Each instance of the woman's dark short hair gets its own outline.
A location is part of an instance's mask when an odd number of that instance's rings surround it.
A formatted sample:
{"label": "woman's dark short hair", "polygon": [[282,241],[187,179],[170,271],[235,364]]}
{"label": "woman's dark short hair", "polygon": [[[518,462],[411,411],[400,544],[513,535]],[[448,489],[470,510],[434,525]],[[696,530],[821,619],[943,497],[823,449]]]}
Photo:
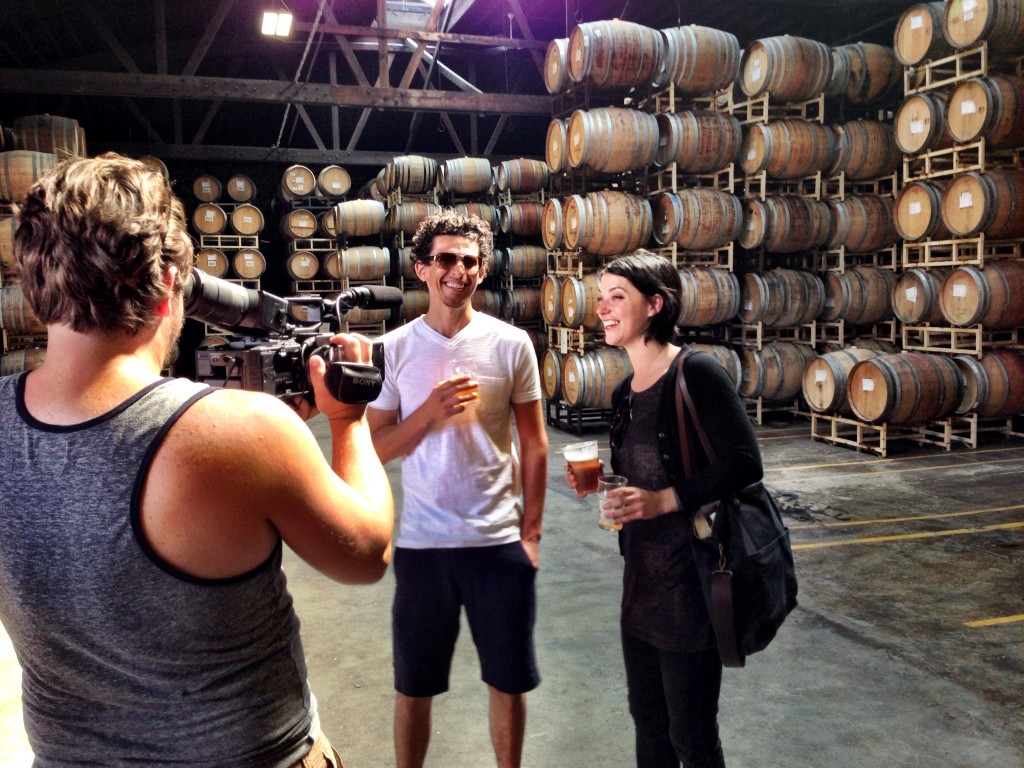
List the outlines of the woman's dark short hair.
{"label": "woman's dark short hair", "polygon": [[35,184],[17,210],[18,222],[14,244],[15,264],[28,305],[43,324],[65,324],[79,332],[94,330],[134,334],[157,320],[156,306],[169,297],[163,280],[168,266],[178,267],[174,291],[181,290],[193,264],[194,248],[187,232],[184,208],[163,176],[136,160],[110,153],[93,158],[73,158],[64,161]]}
{"label": "woman's dark short hair", "polygon": [[641,293],[649,298],[659,295],[664,299],[661,310],[654,316],[644,333],[645,341],[654,340],[662,344],[668,344],[674,339],[681,310],[682,285],[678,271],[669,259],[643,249],[639,249],[629,254],[621,256],[608,263],[602,271],[625,278]]}
{"label": "woman's dark short hair", "polygon": [[421,222],[414,236],[412,243],[414,260],[429,261],[434,238],[445,235],[464,237],[478,244],[482,265],[489,263],[493,254],[493,233],[487,222],[472,214],[461,214],[450,208],[445,208],[429,216]]}

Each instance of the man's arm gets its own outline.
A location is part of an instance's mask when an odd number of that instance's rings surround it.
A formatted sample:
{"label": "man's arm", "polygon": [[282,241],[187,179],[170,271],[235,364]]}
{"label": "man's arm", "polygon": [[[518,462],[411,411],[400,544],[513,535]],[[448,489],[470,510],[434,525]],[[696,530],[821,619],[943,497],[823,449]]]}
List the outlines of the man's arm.
{"label": "man's arm", "polygon": [[524,508],[521,530],[523,546],[535,567],[539,567],[539,545],[547,484],[548,456],[548,444],[541,400],[512,404],[520,450]]}

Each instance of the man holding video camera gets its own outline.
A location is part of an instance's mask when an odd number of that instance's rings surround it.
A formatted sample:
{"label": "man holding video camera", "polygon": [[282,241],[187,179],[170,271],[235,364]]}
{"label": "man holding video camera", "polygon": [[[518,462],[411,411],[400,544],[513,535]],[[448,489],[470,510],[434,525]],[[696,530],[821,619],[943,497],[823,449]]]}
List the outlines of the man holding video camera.
{"label": "man holding video camera", "polygon": [[[470,300],[485,274],[492,251],[492,230],[478,218],[443,210],[422,222],[413,241],[416,276],[427,285],[430,300],[426,314],[383,336],[387,375],[380,397],[369,406],[368,417],[377,451],[384,462],[401,456],[404,497],[394,562],[397,585],[393,609],[393,646],[396,690],[395,741],[398,768],[420,768],[429,746],[432,698],[445,691],[464,605],[489,693],[489,729],[499,767],[519,766],[525,729],[525,693],[540,684],[533,644],[536,572],[547,477],[548,445],[540,401],[541,393],[536,353],[525,331],[474,310]],[[513,440],[512,417],[518,434],[519,457]]]}
{"label": "man holding video camera", "polygon": [[[386,475],[373,449],[362,406],[340,403],[326,394],[323,358],[308,362],[317,407],[329,420],[333,448],[329,464],[297,412],[271,395],[202,385],[160,375],[183,325],[182,290],[194,258],[182,207],[163,177],[136,161],[112,154],[66,160],[35,186],[19,209],[14,251],[27,305],[48,328],[45,362],[29,373],[0,378],[0,615],[22,664],[24,718],[31,746],[41,764],[273,767],[342,765],[320,729],[315,697],[308,686],[297,618],[281,567],[283,543],[324,574],[343,583],[369,583],[381,578],[389,561],[394,508]],[[370,340],[341,333],[332,339],[348,361],[368,361]],[[302,402],[302,416],[316,411]]]}

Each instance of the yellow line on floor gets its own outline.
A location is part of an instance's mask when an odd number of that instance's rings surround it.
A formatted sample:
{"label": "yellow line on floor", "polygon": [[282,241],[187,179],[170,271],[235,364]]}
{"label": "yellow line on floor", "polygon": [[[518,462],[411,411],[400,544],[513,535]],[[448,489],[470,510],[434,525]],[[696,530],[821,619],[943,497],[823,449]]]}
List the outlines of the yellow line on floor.
{"label": "yellow line on floor", "polygon": [[965,622],[965,626],[974,628],[994,626],[1004,624],[1020,622],[1024,621],[1024,614],[1017,615]]}
{"label": "yellow line on floor", "polygon": [[792,550],[799,550],[812,549],[862,544],[879,543],[937,537],[978,533],[980,529],[970,529],[962,528],[943,531],[929,532],[849,539],[831,541],[792,543]]}
{"label": "yellow line on floor", "polygon": [[[963,462],[954,462],[923,467],[909,467],[877,470],[861,465],[862,471],[858,472],[832,473],[832,476],[847,478],[860,476],[871,477],[889,474],[923,472],[931,472],[950,469],[961,469],[971,467],[977,467],[1024,461],[1024,456],[1009,459],[987,460],[967,463]],[[830,469],[840,465],[830,465],[825,464],[814,467],[803,466],[796,468],[797,470],[814,469]],[[783,471],[780,467],[779,468],[765,469],[765,473],[772,471]]]}
{"label": "yellow line on floor", "polygon": [[866,458],[856,461],[787,466],[773,466],[765,468],[765,472],[802,471],[807,471],[825,468],[837,468],[847,466],[856,466],[861,467],[881,463],[886,464],[948,457],[951,456],[968,458],[974,456],[995,453],[1004,453],[1012,451],[1022,451],[1021,447],[1013,447],[973,450],[968,453],[931,453],[917,454],[910,456],[902,456],[870,459]]}
{"label": "yellow line on floor", "polygon": [[[797,530],[811,528],[825,528],[846,527],[921,521],[977,515],[1024,509],[1024,503],[1010,506],[914,516],[908,516],[874,519],[839,521],[831,521],[816,523],[795,523],[788,526],[792,530]],[[1018,523],[1007,523],[1007,527],[1015,527],[1022,524]]]}

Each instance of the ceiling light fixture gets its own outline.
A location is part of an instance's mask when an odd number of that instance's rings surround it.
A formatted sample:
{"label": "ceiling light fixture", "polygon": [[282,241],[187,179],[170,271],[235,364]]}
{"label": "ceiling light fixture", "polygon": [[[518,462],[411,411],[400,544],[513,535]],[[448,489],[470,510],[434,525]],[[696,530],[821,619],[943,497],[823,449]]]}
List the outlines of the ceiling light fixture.
{"label": "ceiling light fixture", "polygon": [[262,19],[262,33],[267,36],[288,37],[290,34],[293,18],[292,13],[285,11],[264,11]]}

